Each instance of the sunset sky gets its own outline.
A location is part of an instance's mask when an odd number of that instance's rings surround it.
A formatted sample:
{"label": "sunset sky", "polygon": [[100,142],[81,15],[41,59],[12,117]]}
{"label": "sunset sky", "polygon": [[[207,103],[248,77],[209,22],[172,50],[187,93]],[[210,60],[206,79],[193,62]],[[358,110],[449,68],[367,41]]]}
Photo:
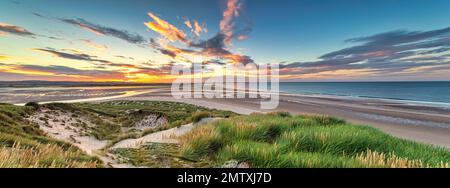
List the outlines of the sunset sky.
{"label": "sunset sky", "polygon": [[23,80],[78,81],[168,82],[175,77],[169,73],[172,65],[181,64],[188,66],[194,63],[204,63],[211,66],[237,62],[262,64],[279,62],[281,81],[385,81],[450,80],[450,1],[444,0],[303,0],[119,0],[1,0],[0,5],[0,81]]}

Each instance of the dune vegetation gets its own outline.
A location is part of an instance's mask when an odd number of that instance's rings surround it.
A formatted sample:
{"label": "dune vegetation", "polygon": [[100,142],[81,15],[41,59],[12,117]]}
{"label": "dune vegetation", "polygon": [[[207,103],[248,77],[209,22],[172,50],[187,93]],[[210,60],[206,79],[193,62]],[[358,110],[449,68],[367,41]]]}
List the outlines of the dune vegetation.
{"label": "dune vegetation", "polygon": [[[220,167],[233,160],[245,166],[259,168],[273,167],[277,168],[290,167],[308,168],[312,167],[325,168],[338,168],[342,167],[357,168],[377,167],[386,168],[408,168],[441,167],[448,168],[450,160],[449,150],[394,137],[370,127],[350,124],[334,117],[306,116],[294,116],[285,112],[262,114],[257,113],[246,116],[240,116],[230,112],[210,109],[182,103],[150,101],[114,101],[99,103],[51,104],[40,105],[32,102],[24,106],[16,106],[8,104],[0,104],[0,167],[73,168],[105,167],[99,158],[90,156],[71,144],[50,138],[39,126],[28,117],[34,116],[42,123],[55,121],[54,117],[65,115],[77,120],[82,119],[79,126],[87,129],[82,133],[97,139],[108,141],[105,151],[111,146],[123,139],[140,137],[144,135],[190,123],[195,123],[206,117],[219,117],[223,118],[199,126],[178,138],[179,143],[148,143],[139,148],[124,148],[111,151],[135,166],[162,167]],[[144,119],[151,124],[149,128],[139,129]],[[164,120],[161,125],[153,127],[152,122],[159,121],[160,117]],[[90,125],[82,125],[88,121]]]}
{"label": "dune vegetation", "polygon": [[280,112],[269,114],[253,114],[249,116],[240,116],[216,121],[206,125],[198,127],[180,138],[181,144],[180,155],[189,159],[200,159],[214,161],[217,167],[231,160],[248,163],[250,167],[264,168],[269,167],[295,167],[308,168],[312,167],[325,168],[334,168],[338,167],[359,168],[373,167],[388,168],[448,167],[450,160],[450,154],[448,150],[393,137],[378,130],[370,127],[349,124],[342,120],[330,117],[293,116],[288,113]]}
{"label": "dune vegetation", "polygon": [[80,109],[84,109],[101,114],[116,118],[119,122],[125,126],[127,125],[131,125],[135,122],[141,119],[142,115],[149,114],[158,114],[167,118],[169,127],[174,127],[190,123],[197,120],[199,115],[203,117],[209,116],[214,117],[223,117],[225,118],[237,115],[230,111],[225,111],[207,108],[189,104],[176,102],[156,101],[111,101],[113,102],[93,103],[83,103],[73,104],[73,106]]}
{"label": "dune vegetation", "polygon": [[[84,103],[66,104],[62,103],[40,104],[31,102],[24,106],[17,106],[9,104],[0,104],[0,167],[53,167],[57,168],[72,167],[102,167],[104,163],[96,157],[89,156],[76,147],[69,143],[53,139],[42,130],[40,126],[51,128],[58,124],[66,128],[71,129],[82,136],[90,136],[96,139],[108,142],[105,149],[124,139],[141,137],[148,134],[197,121],[205,117],[229,117],[237,115],[231,112],[210,109],[182,103],[149,101],[114,101],[101,103]],[[157,121],[161,124],[153,124]],[[74,142],[79,142],[74,138]]]}
{"label": "dune vegetation", "polygon": [[[230,111],[225,111],[207,108],[194,105],[176,102],[158,101],[110,101],[112,102],[94,103],[81,103],[71,104],[71,106],[79,110],[96,114],[104,119],[108,119],[114,126],[109,125],[103,126],[105,123],[96,123],[98,128],[93,131],[96,134],[105,136],[107,140],[110,140],[109,146],[122,140],[132,138],[138,138],[149,134],[198,121],[202,118],[207,117],[218,117],[225,118],[235,116],[236,114]],[[146,128],[142,130],[136,130],[133,126],[147,116],[155,114],[162,118],[167,119],[167,123],[160,126]],[[128,128],[128,131],[124,131],[120,128]],[[116,130],[112,128],[116,126]]]}
{"label": "dune vegetation", "polygon": [[67,143],[52,139],[46,136],[39,128],[26,120],[25,118],[37,110],[35,106],[29,105],[24,107],[5,104],[0,104],[0,168],[81,168],[102,167],[102,163],[98,158],[89,156],[85,154],[77,148]]}

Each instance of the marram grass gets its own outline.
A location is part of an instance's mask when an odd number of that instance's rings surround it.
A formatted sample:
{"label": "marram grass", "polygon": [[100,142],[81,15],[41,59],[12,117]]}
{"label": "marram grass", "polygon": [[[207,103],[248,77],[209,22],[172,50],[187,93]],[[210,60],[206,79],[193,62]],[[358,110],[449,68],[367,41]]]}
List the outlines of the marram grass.
{"label": "marram grass", "polygon": [[197,128],[180,138],[182,145],[182,155],[187,158],[200,158],[214,161],[219,165],[229,160],[236,160],[249,163],[251,167],[272,167],[331,168],[423,168],[427,167],[448,168],[450,160],[450,152],[446,149],[418,143],[402,139],[396,138],[371,127],[352,125],[335,118],[325,117],[293,116],[286,113],[274,113],[270,114],[253,114],[249,116],[241,116],[220,120]]}
{"label": "marram grass", "polygon": [[[101,140],[109,140],[107,148],[124,139],[141,137],[141,136],[173,127],[197,121],[204,117],[226,117],[235,116],[233,112],[210,109],[187,104],[171,102],[147,101],[111,101],[113,102],[94,103],[82,103],[72,104],[56,103],[40,105],[36,103],[29,103],[25,106],[17,106],[9,104],[0,103],[0,168],[71,168],[78,167],[82,168],[101,167],[102,163],[98,158],[89,156],[70,144],[50,138],[41,130],[37,124],[31,122],[26,118],[36,113],[41,113],[41,110],[46,109],[50,110],[50,113],[60,112],[71,113],[73,118],[85,118],[92,122],[95,126],[89,128],[87,133]],[[143,131],[135,130],[131,129],[125,132],[123,128],[129,128],[148,114],[157,114],[163,116],[168,120],[169,124],[160,127],[150,128]],[[49,117],[41,117],[46,121],[50,121]]]}
{"label": "marram grass", "polygon": [[31,148],[27,147],[23,147],[20,143],[16,143],[11,147],[0,147],[0,168],[94,168],[102,166],[99,160],[86,156],[77,149],[71,148],[68,150],[63,150],[60,146],[53,144],[40,144]]}
{"label": "marram grass", "polygon": [[37,109],[27,106],[17,106],[6,104],[0,104],[0,168],[84,168],[103,167],[102,163],[98,158],[89,156],[87,155],[77,148],[68,143],[52,139],[48,137],[35,125],[27,121],[25,118],[33,113]]}

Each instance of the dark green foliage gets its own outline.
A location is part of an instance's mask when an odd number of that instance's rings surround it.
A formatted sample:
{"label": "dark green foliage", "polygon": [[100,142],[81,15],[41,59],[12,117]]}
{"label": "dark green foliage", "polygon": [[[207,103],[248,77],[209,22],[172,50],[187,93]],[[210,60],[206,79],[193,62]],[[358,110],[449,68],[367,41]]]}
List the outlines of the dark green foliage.
{"label": "dark green foliage", "polygon": [[36,110],[37,110],[41,107],[40,106],[37,102],[29,102],[25,104],[25,106],[32,107]]}

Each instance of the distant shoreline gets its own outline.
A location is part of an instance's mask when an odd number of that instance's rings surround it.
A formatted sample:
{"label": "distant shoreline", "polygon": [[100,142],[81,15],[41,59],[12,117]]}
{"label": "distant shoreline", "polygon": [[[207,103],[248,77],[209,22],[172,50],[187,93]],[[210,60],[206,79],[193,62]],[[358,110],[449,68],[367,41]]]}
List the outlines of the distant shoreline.
{"label": "distant shoreline", "polygon": [[[97,87],[110,87],[114,88],[125,87],[148,87],[152,86],[159,87],[166,87],[171,85],[168,83],[144,83],[102,82],[59,82],[37,81],[17,81],[12,82],[4,81],[0,81],[0,93],[2,89],[18,89],[16,90],[25,89],[36,89],[43,88],[41,89],[49,88],[74,89],[80,87],[92,88]],[[304,97],[334,98],[340,99],[359,100],[368,100],[397,103],[401,103],[407,105],[420,106],[435,107],[439,108],[450,109],[450,102],[440,102],[425,100],[414,100],[395,97],[384,97],[360,95],[342,94],[338,94],[314,92],[300,92],[289,90],[284,89],[280,89],[280,94],[284,95],[288,95]],[[386,83],[388,82],[283,82],[279,84],[288,83]],[[450,81],[421,81],[418,83],[449,83],[450,86]],[[395,81],[389,83],[403,83],[407,82],[412,83],[416,81],[403,81],[401,82]],[[12,86],[6,86],[10,83],[17,84]],[[31,101],[25,101],[22,103],[29,102]]]}

